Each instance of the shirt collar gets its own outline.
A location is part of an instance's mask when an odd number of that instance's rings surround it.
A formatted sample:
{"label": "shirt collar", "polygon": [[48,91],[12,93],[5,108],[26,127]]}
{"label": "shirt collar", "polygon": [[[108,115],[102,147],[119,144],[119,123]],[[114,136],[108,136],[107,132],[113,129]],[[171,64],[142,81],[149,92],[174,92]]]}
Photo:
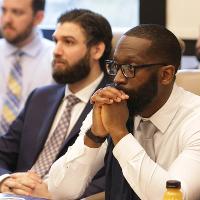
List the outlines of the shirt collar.
{"label": "shirt collar", "polygon": [[[103,73],[101,73],[101,74],[96,80],[91,83],[86,87],[76,93],[74,93],[75,96],[81,100],[81,102],[87,103],[90,99],[91,95],[92,95],[99,84],[103,78]],[[73,93],[69,90],[68,84],[67,86],[66,84],[65,93],[65,97],[66,97],[71,94]]]}
{"label": "shirt collar", "polygon": [[[183,91],[183,89],[177,86],[175,82],[173,89],[169,98],[165,104],[155,113],[149,118],[148,119],[146,118],[143,120],[149,120],[159,129],[161,133],[165,133],[165,132],[176,114],[177,111],[181,100],[180,98],[181,94]],[[142,118],[141,116],[136,116],[134,122],[135,131],[137,129],[140,122]]]}
{"label": "shirt collar", "polygon": [[[43,38],[42,31],[37,28],[34,28],[33,31],[33,38],[30,43],[29,43],[21,48],[21,51],[25,53],[25,54],[30,56],[33,57],[37,56],[41,49],[42,41],[41,39]],[[17,50],[18,52],[19,48],[11,44],[5,40],[4,39],[5,44],[5,46],[4,44],[6,50],[5,51],[5,56],[11,56],[15,54]]]}

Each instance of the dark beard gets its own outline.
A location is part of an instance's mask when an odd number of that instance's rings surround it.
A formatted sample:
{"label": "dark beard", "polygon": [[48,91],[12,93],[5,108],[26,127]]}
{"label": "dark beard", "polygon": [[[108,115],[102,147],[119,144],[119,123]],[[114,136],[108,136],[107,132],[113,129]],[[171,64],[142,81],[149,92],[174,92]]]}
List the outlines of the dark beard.
{"label": "dark beard", "polygon": [[157,81],[158,81],[157,74],[155,73],[153,73],[149,79],[139,88],[138,89],[137,91],[125,89],[122,85],[115,85],[117,88],[122,90],[127,94],[129,95],[129,99],[128,99],[127,103],[129,110],[129,114],[132,116],[138,115],[139,114],[145,110],[147,106],[151,103],[153,99],[157,94],[158,90]]}
{"label": "dark beard", "polygon": [[52,64],[53,66],[56,59],[61,60],[65,65],[65,66],[64,70],[54,70],[53,68],[53,73],[52,75],[55,81],[60,84],[71,84],[79,81],[82,80],[87,77],[90,72],[89,56],[87,52],[86,55],[81,59],[74,64],[70,66],[66,60],[58,59],[60,58],[55,58]]}

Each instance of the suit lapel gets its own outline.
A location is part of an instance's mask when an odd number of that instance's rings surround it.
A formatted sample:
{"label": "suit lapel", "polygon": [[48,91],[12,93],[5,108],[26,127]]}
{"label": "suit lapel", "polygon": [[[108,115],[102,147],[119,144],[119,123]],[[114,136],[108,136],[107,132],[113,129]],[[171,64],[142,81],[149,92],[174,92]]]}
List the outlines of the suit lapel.
{"label": "suit lapel", "polygon": [[48,98],[46,102],[41,106],[44,106],[46,111],[47,112],[42,114],[46,115],[42,118],[44,118],[44,121],[42,127],[41,126],[38,136],[39,134],[37,145],[39,147],[35,148],[38,149],[38,154],[40,153],[43,148],[49,133],[54,120],[56,114],[62,100],[64,96],[65,88],[66,87],[62,87],[60,88],[56,88],[50,95],[48,92],[47,98]]}

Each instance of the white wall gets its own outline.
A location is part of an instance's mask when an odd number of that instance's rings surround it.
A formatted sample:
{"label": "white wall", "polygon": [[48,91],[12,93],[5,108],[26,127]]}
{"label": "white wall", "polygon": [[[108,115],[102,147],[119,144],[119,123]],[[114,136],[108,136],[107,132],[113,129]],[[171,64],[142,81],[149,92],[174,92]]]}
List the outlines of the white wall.
{"label": "white wall", "polygon": [[175,34],[180,37],[184,39],[195,39],[199,36],[200,32],[200,0],[167,0],[167,28],[171,30]]}

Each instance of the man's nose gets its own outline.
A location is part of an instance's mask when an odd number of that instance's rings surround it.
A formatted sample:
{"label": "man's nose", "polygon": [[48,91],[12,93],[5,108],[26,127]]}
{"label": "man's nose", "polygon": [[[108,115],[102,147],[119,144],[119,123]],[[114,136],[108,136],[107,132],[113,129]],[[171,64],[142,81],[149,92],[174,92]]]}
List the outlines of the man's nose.
{"label": "man's nose", "polygon": [[1,23],[3,24],[10,23],[12,20],[12,15],[8,12],[4,12],[1,17]]}
{"label": "man's nose", "polygon": [[127,79],[123,74],[121,70],[122,69],[119,69],[114,79],[114,82],[120,84],[125,84],[127,81]]}
{"label": "man's nose", "polygon": [[54,48],[54,52],[53,50],[54,55],[62,55],[63,54],[63,50],[62,45],[61,43],[57,42]]}

